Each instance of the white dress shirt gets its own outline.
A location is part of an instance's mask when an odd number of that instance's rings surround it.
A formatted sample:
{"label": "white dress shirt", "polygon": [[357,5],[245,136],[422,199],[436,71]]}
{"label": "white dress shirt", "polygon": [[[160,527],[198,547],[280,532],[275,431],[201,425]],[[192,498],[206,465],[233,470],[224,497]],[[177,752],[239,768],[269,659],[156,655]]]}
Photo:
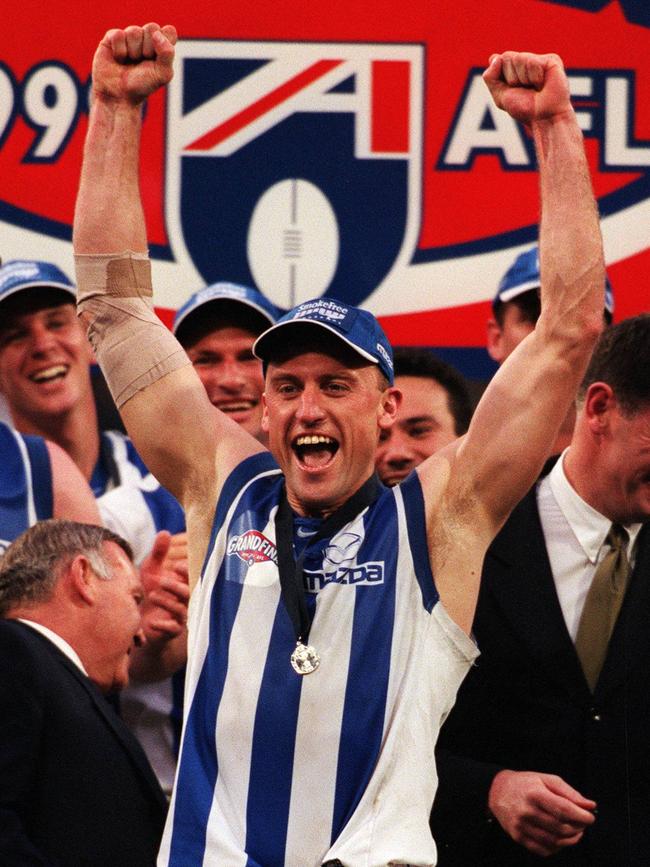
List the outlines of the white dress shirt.
{"label": "white dress shirt", "polygon": [[[548,555],[558,597],[568,631],[574,643],[586,597],[597,566],[610,548],[604,542],[613,523],[581,498],[568,481],[563,466],[566,450],[547,476],[539,483],[537,491],[537,502]],[[643,524],[639,523],[624,527],[629,534],[628,555],[631,566],[634,566],[635,541]]]}
{"label": "white dress shirt", "polygon": [[49,640],[77,666],[81,670],[84,675],[88,675],[78,655],[70,645],[60,636],[47,627],[39,623],[23,618],[17,618],[19,621],[24,623],[36,630]]}

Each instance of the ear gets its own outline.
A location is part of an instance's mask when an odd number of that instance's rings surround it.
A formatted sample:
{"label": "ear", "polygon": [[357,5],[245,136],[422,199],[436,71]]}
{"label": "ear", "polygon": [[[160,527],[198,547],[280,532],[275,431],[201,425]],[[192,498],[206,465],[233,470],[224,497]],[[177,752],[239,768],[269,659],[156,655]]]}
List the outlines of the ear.
{"label": "ear", "polygon": [[492,317],[487,320],[487,343],[486,347],[489,355],[497,364],[501,364],[504,360],[504,355],[502,345],[502,330],[495,318]]}
{"label": "ear", "polygon": [[95,589],[96,577],[86,556],[82,554],[77,554],[67,566],[65,571],[73,594],[78,600],[87,605],[93,605],[96,597]]}
{"label": "ear", "polygon": [[402,401],[402,392],[397,388],[393,386],[384,390],[382,394],[378,421],[378,425],[381,430],[387,430],[392,426],[396,419],[398,411]]}
{"label": "ear", "polygon": [[266,395],[265,391],[262,395],[262,404],[263,412],[261,422],[261,428],[264,433],[268,433],[269,431],[268,406],[267,405]]}
{"label": "ear", "polygon": [[616,398],[612,389],[606,382],[594,382],[588,388],[584,400],[583,413],[590,430],[596,435],[600,435],[605,432],[611,423],[612,412],[617,406]]}

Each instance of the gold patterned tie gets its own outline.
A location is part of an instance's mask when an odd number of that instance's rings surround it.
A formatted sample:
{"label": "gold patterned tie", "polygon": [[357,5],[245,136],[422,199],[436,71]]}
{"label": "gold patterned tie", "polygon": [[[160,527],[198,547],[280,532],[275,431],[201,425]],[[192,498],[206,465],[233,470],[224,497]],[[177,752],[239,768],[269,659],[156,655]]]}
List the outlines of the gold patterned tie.
{"label": "gold patterned tie", "polygon": [[630,573],[627,549],[629,538],[627,531],[620,524],[613,524],[605,540],[611,547],[596,569],[586,598],[577,633],[575,645],[586,678],[592,692],[595,688],[606,654],[608,644],[625,595]]}

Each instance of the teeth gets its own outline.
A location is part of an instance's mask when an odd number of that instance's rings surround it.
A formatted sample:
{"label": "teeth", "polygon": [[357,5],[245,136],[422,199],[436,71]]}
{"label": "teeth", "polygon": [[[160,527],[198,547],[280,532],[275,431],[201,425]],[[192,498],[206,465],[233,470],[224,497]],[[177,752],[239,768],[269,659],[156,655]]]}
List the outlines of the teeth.
{"label": "teeth", "polygon": [[329,437],[321,435],[309,435],[298,437],[295,444],[299,446],[321,444],[333,444],[334,440]]}
{"label": "teeth", "polygon": [[49,368],[39,371],[32,375],[31,379],[37,382],[46,381],[66,373],[66,367],[63,365],[56,365]]}
{"label": "teeth", "polygon": [[254,405],[252,401],[248,401],[246,402],[233,403],[221,404],[217,404],[217,406],[221,411],[226,412],[236,412],[248,410]]}

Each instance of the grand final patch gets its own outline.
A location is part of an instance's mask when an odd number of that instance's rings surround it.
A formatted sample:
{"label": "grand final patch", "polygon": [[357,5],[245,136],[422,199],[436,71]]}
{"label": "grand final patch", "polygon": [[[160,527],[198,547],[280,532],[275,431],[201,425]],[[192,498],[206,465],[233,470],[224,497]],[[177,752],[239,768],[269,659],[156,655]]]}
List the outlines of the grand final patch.
{"label": "grand final patch", "polygon": [[256,530],[250,530],[242,534],[233,536],[229,539],[227,551],[228,556],[236,555],[250,567],[258,563],[270,561],[277,565],[277,546],[263,534]]}

